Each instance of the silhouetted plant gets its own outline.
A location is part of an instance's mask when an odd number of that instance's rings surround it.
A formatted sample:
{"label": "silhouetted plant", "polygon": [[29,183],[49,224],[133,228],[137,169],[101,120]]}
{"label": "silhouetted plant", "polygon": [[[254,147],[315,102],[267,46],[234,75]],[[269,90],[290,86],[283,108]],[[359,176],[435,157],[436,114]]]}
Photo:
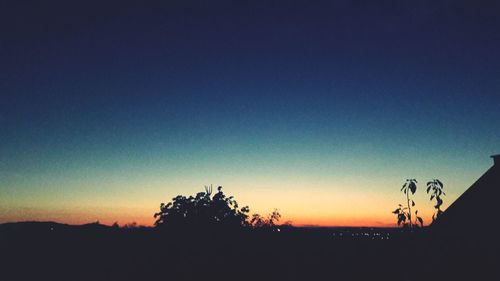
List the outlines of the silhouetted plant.
{"label": "silhouetted plant", "polygon": [[[395,209],[392,213],[396,215],[397,217],[397,222],[398,226],[409,227],[411,222],[411,217],[410,212],[408,207],[404,207],[400,204],[399,204],[397,209]],[[415,219],[414,226],[418,226],[419,223],[422,228],[424,223],[422,218],[418,216],[418,210],[416,210],[415,213]]]}
{"label": "silhouetted plant", "polygon": [[267,218],[265,218],[258,214],[253,214],[251,219],[250,222],[251,227],[255,229],[266,229],[271,230],[273,231],[277,229],[277,222],[281,219],[281,215],[277,209],[276,209],[270,214],[269,214]]}
{"label": "silhouetted plant", "polygon": [[281,215],[277,209],[275,209],[268,217],[269,224],[272,226],[273,226],[280,220],[281,216]]}
{"label": "silhouetted plant", "polygon": [[436,198],[436,204],[434,207],[436,210],[432,217],[432,221],[434,222],[443,212],[440,208],[443,203],[443,201],[441,198],[442,195],[446,195],[443,190],[444,186],[442,182],[441,181],[437,179],[430,180],[432,181],[427,182],[427,194],[431,194],[430,201],[431,201]]}
{"label": "silhouetted plant", "polygon": [[397,222],[398,226],[406,226],[406,223],[408,219],[409,221],[408,214],[408,208],[406,207],[404,207],[400,204],[398,204],[398,208],[393,211],[392,213],[396,215],[397,219]]}
{"label": "silhouetted plant", "polygon": [[251,219],[250,222],[251,226],[255,228],[259,228],[264,226],[266,223],[265,218],[264,218],[259,214],[253,214]]}
{"label": "silhouetted plant", "polygon": [[408,208],[407,216],[410,229],[411,227],[412,229],[411,212],[411,207],[415,206],[415,202],[411,198],[411,206],[410,205],[410,191],[412,195],[414,195],[417,189],[417,180],[415,179],[407,179],[405,183],[403,185],[401,189],[401,190],[405,195],[406,193],[407,205],[407,210]]}
{"label": "silhouetted plant", "polygon": [[223,193],[221,185],[218,187],[217,192],[212,197],[212,186],[205,186],[205,192],[200,192],[193,196],[186,197],[179,195],[174,198],[167,204],[161,203],[159,212],[153,215],[156,219],[155,226],[182,228],[187,227],[207,227],[220,226],[228,228],[235,228],[249,225],[247,221],[249,209],[248,207],[239,208],[238,204],[232,196],[228,197]]}

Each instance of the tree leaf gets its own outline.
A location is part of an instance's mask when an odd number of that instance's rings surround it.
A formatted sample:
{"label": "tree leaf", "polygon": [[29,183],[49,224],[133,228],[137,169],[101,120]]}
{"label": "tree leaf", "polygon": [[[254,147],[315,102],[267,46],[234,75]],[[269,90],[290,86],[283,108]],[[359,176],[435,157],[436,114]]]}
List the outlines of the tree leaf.
{"label": "tree leaf", "polygon": [[413,183],[410,183],[409,188],[413,195],[416,191],[416,187],[417,188],[415,183],[411,182]]}
{"label": "tree leaf", "polygon": [[400,214],[399,216],[398,214],[398,225],[400,225],[400,224],[405,222],[406,220],[406,216],[404,214]]}
{"label": "tree leaf", "polygon": [[423,228],[423,219],[421,217],[417,217],[417,219]]}
{"label": "tree leaf", "polygon": [[437,179],[435,180],[442,189],[444,185],[443,184],[440,180]]}

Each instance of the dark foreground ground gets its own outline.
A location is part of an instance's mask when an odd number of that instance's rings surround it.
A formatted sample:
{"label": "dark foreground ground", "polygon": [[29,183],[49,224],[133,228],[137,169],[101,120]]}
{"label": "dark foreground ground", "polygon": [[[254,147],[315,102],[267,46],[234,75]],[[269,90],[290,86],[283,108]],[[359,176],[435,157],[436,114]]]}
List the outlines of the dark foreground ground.
{"label": "dark foreground ground", "polygon": [[100,225],[70,226],[51,223],[20,223],[0,225],[0,281],[31,280],[248,280],[498,280],[500,263],[498,243],[488,244],[476,239],[454,239],[434,234],[429,229],[413,233],[404,233],[396,229],[323,229],[305,228],[283,229],[279,232],[267,232],[249,231],[228,233],[202,232],[177,233],[156,231],[148,228],[130,229],[117,229]]}

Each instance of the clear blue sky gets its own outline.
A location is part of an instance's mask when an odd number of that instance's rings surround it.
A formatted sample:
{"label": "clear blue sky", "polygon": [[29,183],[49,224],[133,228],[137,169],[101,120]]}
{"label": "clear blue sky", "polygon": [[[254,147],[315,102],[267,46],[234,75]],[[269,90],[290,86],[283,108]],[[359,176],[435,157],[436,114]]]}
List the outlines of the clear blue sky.
{"label": "clear blue sky", "polygon": [[[404,199],[398,191],[405,178],[418,178],[422,184],[430,178],[440,178],[448,191],[445,206],[456,198],[491,165],[490,155],[500,153],[500,7],[493,1],[395,1],[280,1],[276,2],[160,1],[132,4],[127,1],[73,1],[13,2],[0,4],[0,221],[36,219],[77,223],[99,219],[105,223],[137,221],[149,225],[159,204],[176,195],[194,193],[207,184],[221,185],[252,211],[266,213],[277,207],[286,218],[298,224],[344,225],[386,225],[393,222],[391,211]],[[432,209],[421,185],[417,203],[429,219]]]}

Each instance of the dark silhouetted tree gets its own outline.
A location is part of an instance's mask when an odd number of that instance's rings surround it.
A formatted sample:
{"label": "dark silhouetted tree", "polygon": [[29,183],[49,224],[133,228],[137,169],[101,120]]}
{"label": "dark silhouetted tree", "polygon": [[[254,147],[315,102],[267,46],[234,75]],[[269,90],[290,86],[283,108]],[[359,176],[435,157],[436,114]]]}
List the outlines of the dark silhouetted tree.
{"label": "dark silhouetted tree", "polygon": [[193,196],[186,197],[180,195],[172,199],[168,204],[161,203],[159,212],[154,214],[155,219],[156,217],[155,227],[170,227],[179,229],[186,228],[214,227],[235,228],[249,225],[247,221],[249,209],[247,206],[239,208],[238,204],[232,196],[228,197],[223,193],[221,185],[219,186],[216,193],[212,195],[212,186],[205,186],[205,192],[200,192]]}
{"label": "dark silhouetted tree", "polygon": [[[415,206],[415,203],[413,199],[410,199],[410,193],[414,195],[417,189],[417,180],[415,179],[407,179],[405,183],[403,185],[401,189],[402,192],[406,195],[408,212],[407,211],[407,216],[409,227],[412,228],[411,213],[411,207]],[[410,200],[411,200],[411,205],[410,207]]]}
{"label": "dark silhouetted tree", "polygon": [[281,215],[277,209],[276,209],[270,214],[269,214],[267,218],[261,216],[261,215],[257,214],[253,214],[251,220],[250,219],[250,224],[252,228],[257,229],[269,230],[273,231],[277,230],[279,225],[276,223],[280,220],[281,216]]}
{"label": "dark silhouetted tree", "polygon": [[434,179],[428,182],[427,183],[427,193],[431,195],[430,200],[431,202],[434,198],[436,200],[436,204],[434,207],[436,210],[432,217],[432,221],[434,222],[443,212],[440,207],[443,203],[441,196],[445,196],[446,195],[443,190],[444,186],[442,182],[438,179]]}

